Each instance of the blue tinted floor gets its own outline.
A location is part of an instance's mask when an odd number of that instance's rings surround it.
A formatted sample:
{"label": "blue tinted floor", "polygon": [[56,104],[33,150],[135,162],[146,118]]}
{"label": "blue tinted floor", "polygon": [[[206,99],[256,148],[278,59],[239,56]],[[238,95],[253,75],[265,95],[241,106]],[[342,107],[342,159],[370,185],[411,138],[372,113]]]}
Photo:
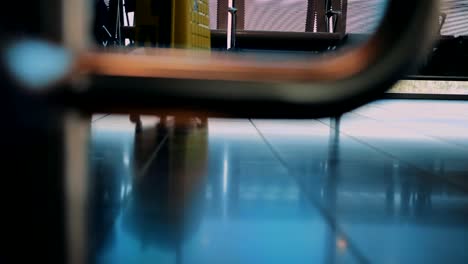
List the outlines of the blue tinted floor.
{"label": "blue tinted floor", "polygon": [[176,126],[173,119],[142,115],[139,128],[124,115],[99,115],[93,118],[91,145],[91,190],[89,196],[89,256],[92,263],[381,263],[468,263],[468,102],[392,100],[375,102],[345,115],[340,119],[297,120],[193,119]]}

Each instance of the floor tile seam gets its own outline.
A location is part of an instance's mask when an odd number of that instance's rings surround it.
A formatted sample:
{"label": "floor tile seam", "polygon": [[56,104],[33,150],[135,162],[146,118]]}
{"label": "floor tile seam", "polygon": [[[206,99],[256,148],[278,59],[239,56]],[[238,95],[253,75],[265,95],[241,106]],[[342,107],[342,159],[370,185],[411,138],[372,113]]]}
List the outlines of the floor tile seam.
{"label": "floor tile seam", "polygon": [[336,230],[336,233],[343,237],[347,240],[352,256],[356,259],[361,263],[370,263],[370,261],[366,258],[347,234],[343,230],[339,225],[334,217],[329,213],[327,209],[314,199],[303,187],[302,182],[293,175],[291,166],[283,159],[279,153],[268,140],[265,136],[255,124],[255,123],[251,118],[249,120],[261,139],[267,146],[273,156],[286,170],[288,175],[294,179],[302,193],[304,193],[311,203],[312,206],[315,207],[322,217],[322,218],[332,230]]}
{"label": "floor tile seam", "polygon": [[94,120],[92,120],[92,123],[94,123],[107,117],[111,115],[112,114],[106,114]]}

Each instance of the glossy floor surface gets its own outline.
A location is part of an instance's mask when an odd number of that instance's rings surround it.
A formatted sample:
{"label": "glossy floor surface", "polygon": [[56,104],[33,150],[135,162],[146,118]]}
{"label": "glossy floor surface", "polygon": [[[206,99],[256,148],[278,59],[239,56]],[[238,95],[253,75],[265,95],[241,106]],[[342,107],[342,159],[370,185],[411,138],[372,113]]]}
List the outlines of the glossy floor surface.
{"label": "glossy floor surface", "polygon": [[341,119],[299,120],[193,119],[181,126],[175,124],[173,119],[142,115],[139,128],[124,115],[97,115],[93,118],[91,144],[91,184],[89,218],[89,248],[91,262],[98,263],[389,263],[468,263],[468,102],[389,100],[373,103],[345,115]]}

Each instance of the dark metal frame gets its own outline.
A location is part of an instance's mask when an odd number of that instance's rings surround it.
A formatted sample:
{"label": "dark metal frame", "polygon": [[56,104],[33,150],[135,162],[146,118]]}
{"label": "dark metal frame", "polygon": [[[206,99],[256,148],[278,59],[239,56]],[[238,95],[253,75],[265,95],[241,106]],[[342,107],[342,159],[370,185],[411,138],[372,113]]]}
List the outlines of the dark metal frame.
{"label": "dark metal frame", "polygon": [[[259,31],[250,31],[238,30],[236,35],[237,47],[244,50],[270,50],[293,51],[313,51],[317,52],[322,51],[326,51],[332,47],[337,47],[345,41],[345,37],[341,34],[337,33],[322,33],[300,32],[281,32]],[[215,50],[224,50],[226,46],[226,31],[218,30],[211,30],[211,47]]]}
{"label": "dark metal frame", "polygon": [[380,98],[383,99],[398,99],[419,100],[444,100],[457,101],[464,100],[462,101],[468,100],[468,95],[463,95],[441,94],[431,94],[411,93],[386,93]]}

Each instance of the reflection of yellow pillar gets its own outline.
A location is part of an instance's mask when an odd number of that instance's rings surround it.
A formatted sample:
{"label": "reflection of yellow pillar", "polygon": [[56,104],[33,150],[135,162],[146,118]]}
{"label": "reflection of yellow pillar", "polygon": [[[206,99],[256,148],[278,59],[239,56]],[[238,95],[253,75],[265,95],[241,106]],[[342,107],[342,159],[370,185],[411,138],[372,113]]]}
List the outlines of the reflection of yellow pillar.
{"label": "reflection of yellow pillar", "polygon": [[191,197],[197,190],[200,186],[205,175],[208,158],[208,151],[207,128],[199,128],[194,127],[183,129],[186,131],[177,131],[169,136],[168,142],[169,146],[169,164],[170,176],[174,181],[176,189],[175,198],[183,199],[179,205],[179,206],[187,202],[187,198]]}
{"label": "reflection of yellow pillar", "polygon": [[[201,211],[205,198],[203,190],[208,151],[207,127],[198,125],[193,122],[183,126],[161,125],[157,128],[136,135],[135,153],[142,151],[141,155],[135,155],[135,158],[142,158],[146,160],[138,164],[146,163],[147,158],[152,165],[137,178],[133,179],[132,197],[129,201],[123,217],[124,227],[144,243],[176,247],[183,241],[190,238],[198,229],[201,221]],[[160,140],[149,140],[152,135]],[[148,154],[148,152],[155,153],[155,155]],[[153,146],[148,148],[148,144]]]}
{"label": "reflection of yellow pillar", "polygon": [[167,178],[167,187],[168,195],[166,198],[174,208],[183,208],[184,204],[188,202],[186,198],[192,196],[197,189],[202,183],[208,160],[208,145],[206,120],[202,126],[193,119],[187,119],[180,123],[171,125],[161,124],[150,129],[145,128],[140,132],[135,135],[135,169],[136,173],[135,178],[136,190],[138,190],[138,186],[144,187],[152,177]]}

